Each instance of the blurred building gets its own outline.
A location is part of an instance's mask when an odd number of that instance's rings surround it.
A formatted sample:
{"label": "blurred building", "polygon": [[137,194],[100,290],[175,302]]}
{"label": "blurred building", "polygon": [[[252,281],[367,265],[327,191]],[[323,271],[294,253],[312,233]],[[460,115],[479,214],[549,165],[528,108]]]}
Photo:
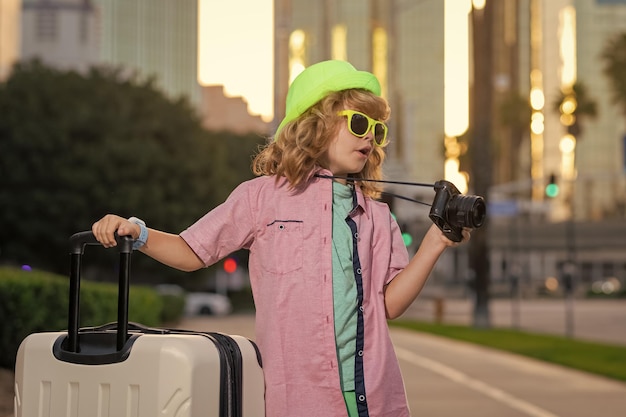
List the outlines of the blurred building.
{"label": "blurred building", "polygon": [[[626,284],[626,263],[623,256],[626,241],[621,230],[626,213],[625,118],[611,101],[611,84],[604,72],[603,50],[611,38],[626,31],[626,0],[509,0],[493,3],[494,56],[494,142],[498,150],[491,196],[492,240],[491,260],[494,280],[515,276],[528,281],[550,277],[561,279],[569,268],[576,282],[588,284],[615,276]],[[531,120],[522,130],[510,113],[521,104],[515,97],[526,99]],[[585,102],[595,102],[597,115],[583,114],[573,117],[577,109],[585,107]],[[584,94],[573,96],[576,85],[585,85]],[[549,197],[546,187],[552,177],[556,183]]]}
{"label": "blurred building", "polygon": [[22,36],[21,59],[40,58],[44,63],[58,68],[84,71],[93,65],[106,65],[123,68],[130,74],[136,73],[142,77],[154,77],[157,86],[172,98],[187,97],[193,105],[200,107],[200,88],[197,81],[197,2],[190,0],[175,3],[165,0],[23,0],[21,27]]}
{"label": "blurred building", "polygon": [[[581,120],[582,131],[575,143],[575,162],[573,175],[568,175],[568,155],[563,142],[564,126],[555,126],[555,135],[559,142],[557,157],[560,161],[560,175],[566,180],[570,177],[574,184],[571,197],[565,193],[564,198],[571,198],[574,212],[568,213],[575,218],[595,220],[606,218],[624,218],[626,201],[626,117],[612,101],[612,88],[603,70],[606,64],[602,58],[602,53],[609,39],[626,32],[626,0],[573,0],[570,6],[573,10],[565,8],[575,15],[575,56],[575,80],[585,84],[589,97],[597,102],[597,118]],[[555,17],[559,17],[560,27],[564,27],[568,14],[562,10],[557,14],[555,9]],[[567,58],[561,60],[561,88],[565,87],[563,72],[567,70]],[[549,105],[553,96],[548,96],[546,101]],[[564,50],[562,42],[559,50]],[[545,90],[550,94],[555,90]]]}
{"label": "blurred building", "polygon": [[269,135],[270,127],[269,123],[263,121],[261,117],[250,115],[248,111],[248,105],[244,98],[240,97],[230,97],[226,96],[223,86],[219,85],[202,87],[202,105],[201,112],[204,127],[209,130],[216,131],[225,130],[240,134],[256,133],[265,136]]}
{"label": "blurred building", "polygon": [[[517,176],[510,179],[519,183],[525,173],[527,178],[532,180],[532,200],[538,201],[543,199],[552,220],[599,220],[607,218],[623,217],[626,189],[625,143],[623,138],[626,131],[624,120],[616,106],[611,103],[611,85],[603,70],[605,63],[602,58],[602,52],[610,38],[626,31],[626,0],[517,0],[517,86],[519,94],[528,98],[532,107],[533,119],[517,155],[512,161],[521,168]],[[558,107],[558,103],[571,92],[576,83],[585,86],[585,96],[578,98],[596,102],[597,116],[581,115],[577,120]],[[544,191],[546,183],[552,175],[556,178],[560,191],[554,200],[546,199]]]}
{"label": "blurred building", "polygon": [[167,0],[93,0],[100,10],[101,18],[99,54],[101,62],[122,66],[130,70],[136,70],[145,75],[154,75],[159,86],[172,97],[186,96],[194,106],[200,107],[201,95],[197,77],[198,61],[197,57],[198,43],[198,5],[196,0],[173,1]]}
{"label": "blurred building", "polygon": [[[493,128],[496,148],[494,199],[526,199],[526,207],[536,214],[543,213],[552,221],[574,220],[587,221],[624,217],[626,186],[624,144],[625,122],[617,107],[611,103],[610,81],[603,72],[604,62],[601,55],[610,38],[626,31],[626,0],[507,0],[490,3],[494,10],[494,124]],[[581,114],[577,119],[558,107],[579,83],[585,87],[585,95],[578,98],[585,102],[570,101],[569,113],[591,101],[596,104],[597,116]],[[520,110],[519,98],[523,98],[531,107],[531,119],[523,129],[515,125],[515,109]],[[556,180],[559,192],[555,198],[548,198],[544,190],[551,176]]]}
{"label": "blurred building", "polygon": [[0,3],[0,81],[4,80],[8,75],[13,65],[18,59],[20,55],[20,32],[21,0],[2,0]]}
{"label": "blurred building", "polygon": [[37,58],[48,65],[63,69],[74,69],[80,71],[84,71],[92,65],[99,61],[98,50],[98,13],[91,0],[67,0],[59,1],[37,0],[22,0],[22,18],[21,32],[22,36],[21,51],[21,60],[27,60]]}

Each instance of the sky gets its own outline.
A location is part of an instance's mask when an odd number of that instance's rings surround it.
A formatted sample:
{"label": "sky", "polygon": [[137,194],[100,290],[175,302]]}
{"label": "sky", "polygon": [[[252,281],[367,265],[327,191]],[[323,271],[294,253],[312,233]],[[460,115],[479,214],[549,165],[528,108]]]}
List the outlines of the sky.
{"label": "sky", "polygon": [[223,85],[228,96],[241,96],[248,104],[248,109],[251,114],[259,115],[269,122],[273,117],[273,0],[198,0],[199,8],[199,82],[203,85]]}

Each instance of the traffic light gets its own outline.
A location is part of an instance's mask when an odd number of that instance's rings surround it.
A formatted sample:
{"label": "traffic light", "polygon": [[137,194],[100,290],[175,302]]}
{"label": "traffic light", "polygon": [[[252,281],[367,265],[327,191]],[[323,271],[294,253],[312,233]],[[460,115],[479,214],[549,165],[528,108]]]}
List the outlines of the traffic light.
{"label": "traffic light", "polygon": [[400,228],[402,232],[402,238],[405,245],[407,247],[411,246],[413,242],[413,238],[411,234],[408,230],[409,228],[407,224],[403,222],[400,226]]}
{"label": "traffic light", "polygon": [[405,246],[409,247],[412,243],[413,242],[413,238],[410,233],[406,232],[404,232],[403,231],[402,236]]}
{"label": "traffic light", "polygon": [[223,268],[226,273],[231,274],[235,272],[237,268],[237,262],[234,258],[230,257],[229,257],[224,260]]}
{"label": "traffic light", "polygon": [[555,174],[551,174],[549,177],[549,181],[545,188],[545,195],[550,198],[553,198],[558,196],[559,192],[559,186],[557,183],[557,178]]}
{"label": "traffic light", "polygon": [[[409,226],[405,223],[401,223],[403,224],[399,224],[403,241],[406,247],[409,247],[413,242],[413,238],[411,234],[407,231],[408,227]],[[392,218],[397,221],[397,218],[393,212],[391,214]]]}

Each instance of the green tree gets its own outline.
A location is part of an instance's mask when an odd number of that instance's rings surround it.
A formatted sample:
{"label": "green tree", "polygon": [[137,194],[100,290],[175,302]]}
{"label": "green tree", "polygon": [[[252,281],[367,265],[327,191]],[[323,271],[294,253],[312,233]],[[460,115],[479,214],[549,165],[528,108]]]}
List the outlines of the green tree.
{"label": "green tree", "polygon": [[608,40],[602,52],[601,57],[604,62],[603,72],[608,78],[611,84],[612,96],[613,103],[621,107],[622,114],[626,117],[626,32],[619,34]]}
{"label": "green tree", "polygon": [[[0,88],[0,263],[30,264],[38,268],[63,273],[67,273],[67,240],[72,233],[90,228],[93,221],[110,212],[125,216],[138,215],[157,228],[178,232],[222,201],[237,183],[252,176],[250,169],[241,169],[243,162],[249,166],[250,155],[260,143],[260,138],[211,133],[203,129],[199,118],[185,99],[171,100],[155,88],[153,80],[124,75],[120,69],[93,68],[86,75],[49,68],[36,61],[18,64],[9,79]],[[233,169],[233,161],[241,161]]]}

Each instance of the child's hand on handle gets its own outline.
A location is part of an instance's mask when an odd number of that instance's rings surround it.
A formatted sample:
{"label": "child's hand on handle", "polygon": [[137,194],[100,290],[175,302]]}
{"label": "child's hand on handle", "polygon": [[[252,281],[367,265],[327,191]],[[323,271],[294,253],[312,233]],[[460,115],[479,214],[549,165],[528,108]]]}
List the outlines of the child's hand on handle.
{"label": "child's hand on handle", "polygon": [[126,219],[116,215],[108,214],[96,222],[92,226],[92,231],[95,237],[104,247],[108,248],[116,246],[115,233],[116,231],[119,236],[130,236],[135,240],[139,237],[140,231],[139,225],[132,223]]}

